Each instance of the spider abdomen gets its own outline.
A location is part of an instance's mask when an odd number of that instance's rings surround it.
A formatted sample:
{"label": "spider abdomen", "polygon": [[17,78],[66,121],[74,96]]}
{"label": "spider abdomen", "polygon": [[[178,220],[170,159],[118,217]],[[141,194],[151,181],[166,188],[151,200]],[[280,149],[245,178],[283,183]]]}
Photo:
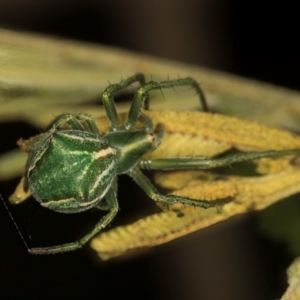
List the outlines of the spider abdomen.
{"label": "spider abdomen", "polygon": [[109,146],[107,140],[99,135],[85,131],[73,130],[55,131],[40,142],[42,146],[38,147],[31,153],[30,166],[27,171],[26,175],[30,190],[32,194],[43,206],[59,212],[72,213],[83,211],[95,206],[106,194],[116,176],[117,171],[115,150]]}

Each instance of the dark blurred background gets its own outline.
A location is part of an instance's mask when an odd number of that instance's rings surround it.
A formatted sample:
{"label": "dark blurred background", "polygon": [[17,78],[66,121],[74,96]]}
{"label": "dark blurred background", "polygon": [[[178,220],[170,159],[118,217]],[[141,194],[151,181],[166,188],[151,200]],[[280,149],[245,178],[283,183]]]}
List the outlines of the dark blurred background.
{"label": "dark blurred background", "polygon": [[[209,299],[219,300],[279,299],[286,288],[285,270],[294,257],[285,243],[273,240],[261,233],[257,225],[258,213],[238,217],[169,243],[132,256],[101,263],[88,246],[73,253],[42,257],[29,256],[8,215],[0,203],[1,222],[0,231],[0,299],[52,299],[59,296],[67,299],[84,297],[102,299],[121,297],[135,299]],[[250,0],[207,0],[99,1],[93,0],[75,1],[1,0],[0,5],[0,26],[11,29],[37,32],[84,41],[111,45],[193,64],[201,65],[294,88],[299,90],[299,12],[295,1],[275,2]],[[12,207],[11,211],[25,236],[33,246],[50,245],[74,240],[86,232],[99,218],[99,212],[94,211],[72,216],[67,216],[43,210],[33,199],[19,207]],[[122,177],[120,181],[120,202],[121,210],[113,225],[126,224],[136,219],[140,209],[156,210],[147,198],[144,205],[140,200],[143,192],[137,189],[135,199],[125,200],[126,190],[136,188],[130,179]],[[13,130],[21,125],[23,137],[34,135],[37,131],[25,124],[0,124],[0,153],[5,152],[13,148],[21,134]],[[0,182],[0,191],[3,198],[7,198],[18,181]]]}

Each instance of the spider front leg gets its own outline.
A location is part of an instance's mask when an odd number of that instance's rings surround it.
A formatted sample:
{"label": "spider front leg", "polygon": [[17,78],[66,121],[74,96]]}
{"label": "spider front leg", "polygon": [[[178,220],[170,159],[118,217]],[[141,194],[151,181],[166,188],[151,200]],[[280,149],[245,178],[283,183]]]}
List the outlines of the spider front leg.
{"label": "spider front leg", "polygon": [[76,250],[81,247],[86,243],[101,230],[107,226],[113,219],[116,215],[118,211],[118,202],[116,197],[114,188],[110,188],[110,189],[105,196],[109,211],[96,225],[90,232],[80,239],[74,242],[55,246],[47,247],[31,248],[27,251],[32,254],[54,254],[59,253]]}
{"label": "spider front leg", "polygon": [[175,203],[180,203],[186,205],[194,206],[203,208],[208,209],[206,208],[217,207],[223,205],[231,201],[229,198],[220,199],[212,201],[202,200],[198,200],[190,198],[173,195],[164,195],[159,193],[150,181],[138,168],[135,168],[128,172],[128,173],[145,192],[150,198],[157,202],[161,203],[163,206],[168,208],[171,205]]}
{"label": "spider front leg", "polygon": [[[139,73],[136,74],[124,80],[117,84],[112,84],[107,87],[104,91],[102,95],[102,98],[103,104],[105,108],[107,116],[111,124],[111,131],[113,131],[117,130],[120,126],[120,122],[116,109],[114,99],[112,94],[131,85],[132,83],[137,82],[141,85],[141,86],[145,84],[145,78],[143,74]],[[149,103],[148,102],[148,97],[146,92],[145,95],[145,108],[148,108]]]}
{"label": "spider front leg", "polygon": [[204,111],[208,111],[208,109],[204,93],[203,92],[196,80],[190,77],[185,78],[180,78],[175,80],[163,81],[161,82],[151,81],[138,88],[135,94],[128,116],[128,118],[125,124],[125,129],[129,130],[130,129],[135,126],[140,114],[141,107],[144,107],[144,102],[147,96],[149,91],[158,89],[167,88],[173,88],[177,86],[184,86],[188,85],[195,89],[197,94],[198,95]]}

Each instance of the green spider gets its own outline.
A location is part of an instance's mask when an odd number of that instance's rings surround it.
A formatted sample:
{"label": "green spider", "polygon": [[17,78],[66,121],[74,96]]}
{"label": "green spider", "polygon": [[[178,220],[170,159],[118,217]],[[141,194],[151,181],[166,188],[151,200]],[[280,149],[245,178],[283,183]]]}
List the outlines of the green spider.
{"label": "green spider", "polygon": [[[227,203],[231,199],[221,199],[213,201],[199,200],[172,195],[163,195],[159,193],[146,176],[142,173],[141,169],[169,170],[176,169],[202,169],[228,165],[235,162],[264,157],[268,157],[289,154],[289,150],[281,151],[271,151],[230,155],[220,159],[186,158],[166,158],[147,160],[143,160],[143,155],[157,148],[163,138],[164,131],[163,126],[159,124],[155,127],[150,119],[141,113],[141,108],[148,108],[147,94],[150,90],[166,88],[172,88],[176,86],[189,85],[195,89],[205,110],[206,104],[204,96],[197,82],[190,77],[160,82],[151,81],[146,84],[143,74],[137,74],[117,84],[109,85],[103,93],[102,99],[110,125],[110,129],[107,134],[101,136],[96,122],[90,115],[82,113],[68,114],[63,114],[57,117],[49,127],[48,131],[32,141],[30,145],[29,155],[25,171],[25,189],[29,189],[34,198],[43,206],[55,211],[63,213],[77,213],[93,208],[109,211],[94,227],[91,231],[75,242],[54,246],[28,249],[29,253],[36,254],[43,254],[58,253],[78,249],[109,224],[118,213],[117,188],[117,176],[121,174],[127,174],[141,187],[150,198],[166,207],[178,203],[206,208],[218,206]],[[121,125],[114,103],[113,93],[129,86],[137,81],[141,86],[136,90],[126,121]],[[142,123],[141,127],[136,126],[138,121]]]}

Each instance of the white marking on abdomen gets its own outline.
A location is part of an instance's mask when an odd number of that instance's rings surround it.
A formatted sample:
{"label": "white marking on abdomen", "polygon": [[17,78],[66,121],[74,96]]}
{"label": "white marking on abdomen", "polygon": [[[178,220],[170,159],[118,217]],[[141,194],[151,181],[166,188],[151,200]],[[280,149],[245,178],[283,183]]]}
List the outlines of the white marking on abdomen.
{"label": "white marking on abdomen", "polygon": [[112,147],[107,147],[109,148],[102,149],[95,153],[94,158],[95,159],[97,159],[113,155],[117,154],[116,153],[115,149],[111,148]]}

